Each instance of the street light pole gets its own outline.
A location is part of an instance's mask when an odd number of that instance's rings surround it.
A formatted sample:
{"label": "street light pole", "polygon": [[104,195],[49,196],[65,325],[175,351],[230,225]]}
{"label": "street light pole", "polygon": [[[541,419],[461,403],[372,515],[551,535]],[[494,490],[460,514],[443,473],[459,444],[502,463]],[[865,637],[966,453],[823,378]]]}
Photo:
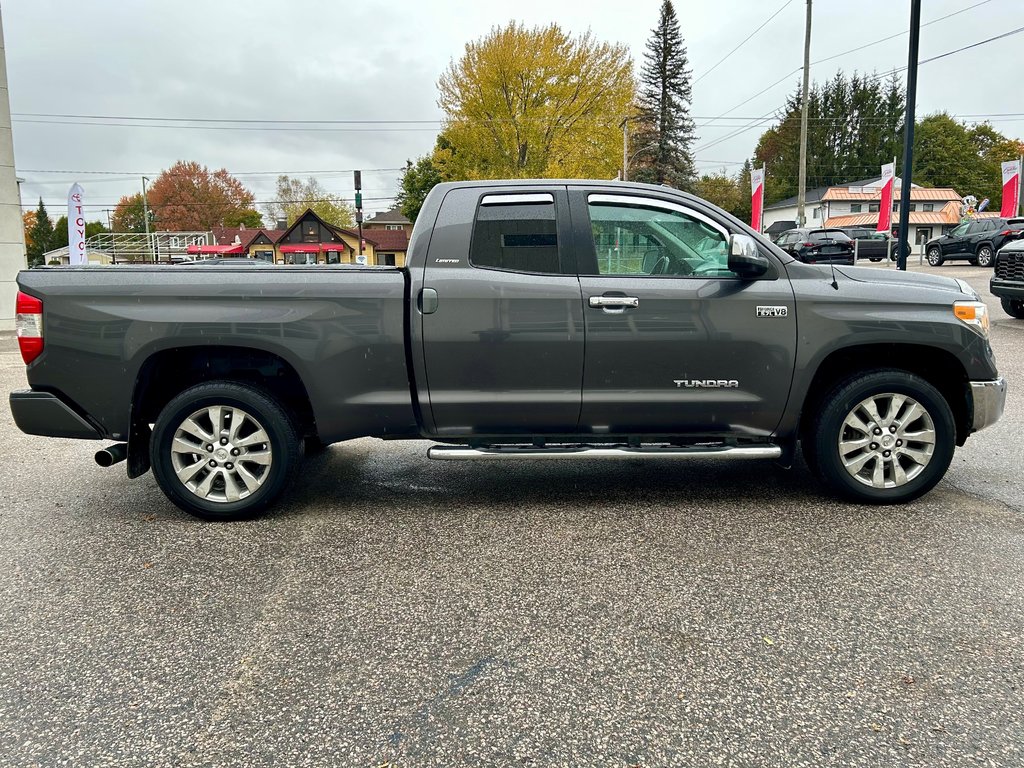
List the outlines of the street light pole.
{"label": "street light pole", "polygon": [[144,209],[144,226],[147,246],[152,258],[154,256],[149,226],[149,214],[146,187],[147,180],[149,181],[147,177],[143,176],[142,179],[142,186],[143,192],[142,196]]}
{"label": "street light pole", "polygon": [[808,117],[808,101],[811,29],[812,19],[812,0],[806,0],[806,12],[803,73],[801,108],[801,123],[799,156],[797,222],[799,227],[804,227],[806,220],[805,212],[806,192],[806,176]]}
{"label": "street light pole", "polygon": [[910,198],[911,194],[917,77],[921,6],[921,0],[911,0],[911,13],[907,78],[907,88],[904,149],[900,201],[900,215],[897,244],[897,269],[906,271],[907,267]]}

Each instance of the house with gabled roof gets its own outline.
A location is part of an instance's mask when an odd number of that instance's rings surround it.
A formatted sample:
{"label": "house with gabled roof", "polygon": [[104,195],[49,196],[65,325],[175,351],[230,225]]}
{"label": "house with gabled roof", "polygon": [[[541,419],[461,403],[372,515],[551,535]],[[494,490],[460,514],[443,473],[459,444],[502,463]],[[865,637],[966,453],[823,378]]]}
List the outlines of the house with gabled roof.
{"label": "house with gabled roof", "polygon": [[212,244],[189,246],[188,253],[198,257],[231,256],[256,258],[276,264],[344,264],[404,266],[408,240],[405,231],[400,229],[377,229],[363,233],[361,250],[358,231],[329,224],[310,208],[284,229],[255,229],[214,227],[211,232]]}

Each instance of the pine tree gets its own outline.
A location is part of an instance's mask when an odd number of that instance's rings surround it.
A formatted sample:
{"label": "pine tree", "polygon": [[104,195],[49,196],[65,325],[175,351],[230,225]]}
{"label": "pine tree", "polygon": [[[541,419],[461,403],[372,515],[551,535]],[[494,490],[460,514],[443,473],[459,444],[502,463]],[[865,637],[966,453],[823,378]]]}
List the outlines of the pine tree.
{"label": "pine tree", "polygon": [[31,233],[31,245],[26,250],[29,266],[38,266],[43,264],[43,254],[52,249],[52,245],[54,238],[54,231],[53,224],[49,217],[42,199],[40,198],[35,220]]}
{"label": "pine tree", "polygon": [[[884,82],[876,75],[861,75],[855,72],[850,78],[840,72],[827,82],[813,85],[808,93],[808,115],[807,188],[844,184],[857,180],[878,177],[882,165],[901,153],[905,101],[901,81],[894,75]],[[767,166],[766,203],[796,195],[799,169],[799,149],[801,90],[798,85],[789,95],[775,125],[761,135],[755,153],[755,163]]]}
{"label": "pine tree", "polygon": [[640,113],[634,138],[634,146],[640,147],[629,174],[633,180],[655,183],[666,183],[681,189],[692,190],[697,182],[691,147],[695,139],[695,127],[690,114],[692,95],[687,53],[672,0],[663,0],[659,22],[647,43],[641,75]]}

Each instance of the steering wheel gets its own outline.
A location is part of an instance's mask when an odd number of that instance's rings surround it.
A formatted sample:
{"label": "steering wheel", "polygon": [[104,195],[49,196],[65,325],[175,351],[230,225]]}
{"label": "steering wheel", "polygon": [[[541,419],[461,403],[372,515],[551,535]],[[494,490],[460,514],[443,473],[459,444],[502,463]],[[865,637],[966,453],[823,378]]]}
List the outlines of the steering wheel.
{"label": "steering wheel", "polygon": [[667,273],[670,263],[668,256],[662,255],[655,264],[650,274],[653,275],[662,275]]}

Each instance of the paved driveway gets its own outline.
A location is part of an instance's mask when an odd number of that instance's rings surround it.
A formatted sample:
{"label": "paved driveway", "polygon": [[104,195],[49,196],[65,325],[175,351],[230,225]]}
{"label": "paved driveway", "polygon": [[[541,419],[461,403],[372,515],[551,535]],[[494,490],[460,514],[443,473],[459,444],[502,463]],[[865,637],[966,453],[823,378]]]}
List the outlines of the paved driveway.
{"label": "paved driveway", "polygon": [[[188,518],[163,499],[150,474],[135,482],[91,462],[95,444],[29,438],[16,431],[5,407],[0,409],[0,764],[13,766],[364,765],[1010,766],[1024,764],[1024,493],[1020,436],[1024,425],[1024,321],[1011,321],[992,302],[994,347],[1012,386],[1005,420],[959,449],[947,479],[929,496],[909,506],[878,509],[835,502],[800,468],[786,472],[767,464],[605,462],[453,465],[426,461],[423,444],[363,440],[335,447],[309,463],[300,487],[273,517],[248,523],[210,526]],[[9,337],[0,341],[0,390],[24,386],[20,361]],[[949,265],[935,270],[985,285],[987,270]]]}

